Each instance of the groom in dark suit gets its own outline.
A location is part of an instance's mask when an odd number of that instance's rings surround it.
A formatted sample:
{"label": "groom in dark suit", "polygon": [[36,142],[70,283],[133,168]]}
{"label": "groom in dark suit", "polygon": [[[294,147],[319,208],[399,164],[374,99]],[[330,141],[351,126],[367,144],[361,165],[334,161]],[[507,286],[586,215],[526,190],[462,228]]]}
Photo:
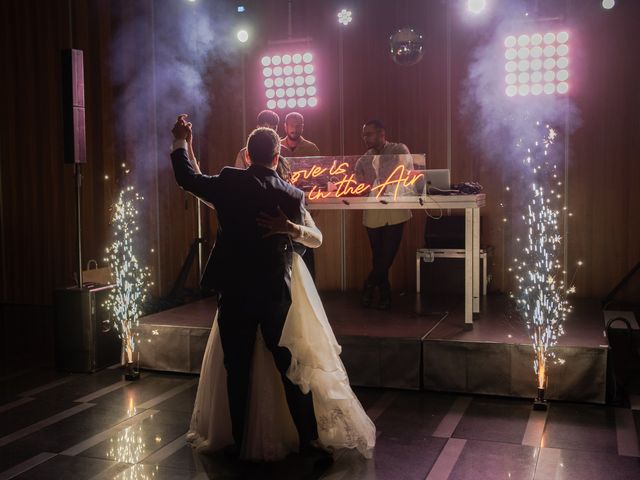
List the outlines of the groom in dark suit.
{"label": "groom in dark suit", "polygon": [[255,222],[262,212],[276,217],[279,207],[293,223],[303,224],[304,193],[283,180],[275,173],[280,151],[280,141],[276,132],[268,128],[258,128],[250,134],[247,145],[251,165],[247,170],[228,167],[223,168],[219,175],[209,176],[196,173],[188,158],[186,140],[191,127],[181,115],[173,128],[174,142],[171,158],[177,184],[216,208],[219,226],[216,243],[203,273],[202,284],[218,292],[218,319],[227,375],[228,395],[233,435],[237,448],[241,447],[246,425],[250,373],[257,327],[259,323],[267,347],[272,354],[282,379],[290,412],[299,434],[301,451],[312,449],[318,436],[311,393],[305,394],[285,376],[292,360],[289,350],[278,345],[291,301],[290,286],[292,254],[292,244],[288,236],[280,234],[265,236],[266,231]]}

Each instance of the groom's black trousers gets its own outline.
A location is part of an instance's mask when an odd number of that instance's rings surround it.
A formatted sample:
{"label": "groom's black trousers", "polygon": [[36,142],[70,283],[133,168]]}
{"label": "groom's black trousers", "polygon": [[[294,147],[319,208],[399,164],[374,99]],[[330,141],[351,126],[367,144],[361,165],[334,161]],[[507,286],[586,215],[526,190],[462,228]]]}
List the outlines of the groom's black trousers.
{"label": "groom's black trousers", "polygon": [[237,446],[241,446],[245,432],[248,409],[250,375],[257,329],[260,324],[266,346],[272,354],[282,379],[289,409],[299,434],[301,447],[318,437],[312,397],[311,393],[304,395],[300,389],[287,378],[286,374],[291,362],[291,355],[288,349],[278,346],[290,304],[290,300],[276,302],[267,299],[259,300],[254,295],[225,293],[219,296],[218,307],[218,320],[224,356],[224,362],[227,372],[227,386],[233,436]]}

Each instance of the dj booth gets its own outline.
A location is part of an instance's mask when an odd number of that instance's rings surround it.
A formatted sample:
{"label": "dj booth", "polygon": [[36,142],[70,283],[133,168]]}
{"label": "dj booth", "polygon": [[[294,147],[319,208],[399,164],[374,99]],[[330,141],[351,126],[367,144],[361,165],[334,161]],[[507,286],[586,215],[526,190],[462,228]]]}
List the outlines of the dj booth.
{"label": "dj booth", "polygon": [[[433,195],[411,196],[391,198],[362,197],[342,198],[331,197],[314,200],[307,205],[308,210],[350,210],[383,209],[443,210],[464,210],[465,216],[465,258],[465,324],[469,325],[473,324],[473,313],[480,313],[480,208],[485,205],[485,194],[477,194],[475,195]],[[344,242],[342,242],[341,260],[343,267],[346,261],[345,256]],[[342,231],[344,235],[344,227]]]}
{"label": "dj booth", "polygon": [[[485,205],[485,195],[481,193],[468,195],[452,190],[448,170],[427,170],[425,154],[394,154],[385,155],[309,157],[289,158],[292,182],[306,193],[308,210],[366,210],[370,209],[385,210],[407,209],[416,210],[463,210],[465,215],[465,241],[464,245],[465,275],[465,324],[473,325],[473,313],[480,313],[480,208]],[[345,224],[343,215],[341,232],[342,238],[341,245],[342,289],[345,289]]]}

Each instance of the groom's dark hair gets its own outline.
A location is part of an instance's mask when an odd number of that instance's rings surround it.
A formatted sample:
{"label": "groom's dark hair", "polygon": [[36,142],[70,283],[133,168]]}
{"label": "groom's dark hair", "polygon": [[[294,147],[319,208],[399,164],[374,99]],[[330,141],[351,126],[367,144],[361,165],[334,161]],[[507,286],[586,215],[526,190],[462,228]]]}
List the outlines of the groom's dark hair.
{"label": "groom's dark hair", "polygon": [[280,152],[280,140],[277,134],[273,129],[265,127],[259,127],[252,131],[247,142],[247,149],[251,163],[262,165],[270,165],[274,156]]}

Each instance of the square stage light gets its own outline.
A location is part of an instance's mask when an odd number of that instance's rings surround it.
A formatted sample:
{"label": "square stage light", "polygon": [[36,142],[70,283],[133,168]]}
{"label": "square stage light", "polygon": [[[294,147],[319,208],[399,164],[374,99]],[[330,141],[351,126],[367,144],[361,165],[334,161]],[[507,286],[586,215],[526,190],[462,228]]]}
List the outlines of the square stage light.
{"label": "square stage light", "polygon": [[505,52],[505,92],[507,96],[512,97],[516,96],[566,94],[569,90],[569,34],[565,30],[557,33],[545,33],[523,34],[518,36],[510,35],[504,40]]}
{"label": "square stage light", "polygon": [[314,72],[313,53],[302,51],[267,55],[263,56],[261,60],[262,76],[266,99],[266,108],[271,109],[297,109],[311,107],[316,107],[318,103],[316,83],[316,78]]}

